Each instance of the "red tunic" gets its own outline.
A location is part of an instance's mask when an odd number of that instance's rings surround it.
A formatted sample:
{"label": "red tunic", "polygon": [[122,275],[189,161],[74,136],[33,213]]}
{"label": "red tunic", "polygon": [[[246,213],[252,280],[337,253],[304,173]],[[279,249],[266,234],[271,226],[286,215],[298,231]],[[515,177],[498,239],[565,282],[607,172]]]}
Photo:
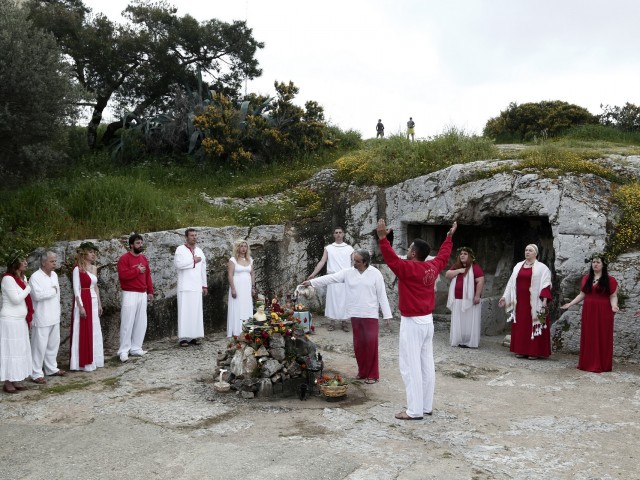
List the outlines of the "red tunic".
{"label": "red tunic", "polygon": [[[532,322],[530,292],[532,273],[533,268],[521,268],[516,279],[516,321],[512,325],[510,351],[520,355],[543,357],[549,357],[551,353],[551,349],[549,319],[548,314],[546,322],[547,327],[542,330],[542,334],[531,339],[532,333]],[[540,294],[540,298],[552,299],[551,292],[549,287],[545,287]]]}
{"label": "red tunic", "polygon": [[437,255],[434,259],[422,262],[400,259],[394,251],[386,238],[379,240],[380,251],[386,263],[398,279],[399,303],[398,307],[402,316],[408,317],[429,315],[433,312],[435,304],[434,287],[439,274],[446,266],[452,249],[452,237],[447,236],[441,245]]}
{"label": "red tunic", "polygon": [[[598,373],[612,371],[613,349],[614,316],[610,302],[610,295],[603,291],[597,284],[592,289],[590,293],[585,293],[582,314],[579,361],[577,369]],[[611,294],[617,290],[617,281],[610,275],[609,280]],[[588,279],[588,275],[582,279],[581,288],[582,292]]]}
{"label": "red tunic", "polygon": [[[463,287],[465,278],[464,275],[457,275],[454,289],[454,299],[463,299],[463,295],[464,291]],[[477,290],[477,283],[475,280],[484,276],[483,270],[481,268],[477,263],[473,263],[472,266],[474,276],[474,296]],[[453,271],[453,267],[449,269]]]}
{"label": "red tunic", "polygon": [[[142,293],[153,294],[153,287],[148,260],[143,254],[135,255],[131,252],[127,252],[120,257],[117,266],[118,274],[122,290],[125,291]],[[138,267],[141,263],[145,268],[145,273],[141,274]]]}
{"label": "red tunic", "polygon": [[[93,323],[92,318],[93,312],[92,299],[90,290],[91,284],[91,277],[85,272],[79,271],[80,284],[81,290],[81,298],[86,314],[86,318],[79,317],[78,355],[79,361],[79,367],[82,368],[93,363]],[[70,348],[73,338],[74,310],[76,306],[75,297],[72,304],[71,321]]]}

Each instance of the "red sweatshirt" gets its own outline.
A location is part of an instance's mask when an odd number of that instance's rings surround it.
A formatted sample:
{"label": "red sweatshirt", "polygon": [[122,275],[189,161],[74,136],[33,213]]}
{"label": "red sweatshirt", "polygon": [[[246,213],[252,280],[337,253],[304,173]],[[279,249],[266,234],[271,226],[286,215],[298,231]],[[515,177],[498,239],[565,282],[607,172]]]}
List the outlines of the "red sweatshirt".
{"label": "red sweatshirt", "polygon": [[447,236],[434,259],[425,262],[399,259],[386,238],[379,240],[379,246],[385,262],[398,278],[399,302],[399,309],[402,316],[408,317],[429,315],[433,312],[435,303],[434,287],[439,274],[447,265],[452,248],[452,237]]}
{"label": "red sweatshirt", "polygon": [[[136,256],[129,251],[120,257],[117,268],[122,291],[139,292],[145,292],[149,294],[153,294],[153,288],[148,261],[144,255],[140,254]],[[140,264],[144,265],[146,269],[145,273],[140,273],[137,266]]]}

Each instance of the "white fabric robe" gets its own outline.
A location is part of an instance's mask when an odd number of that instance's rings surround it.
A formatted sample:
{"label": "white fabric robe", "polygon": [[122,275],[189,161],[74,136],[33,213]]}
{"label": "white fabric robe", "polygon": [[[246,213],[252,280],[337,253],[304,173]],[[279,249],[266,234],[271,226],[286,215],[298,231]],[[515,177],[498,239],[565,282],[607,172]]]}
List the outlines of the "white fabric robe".
{"label": "white fabric robe", "polygon": [[455,299],[455,289],[457,277],[453,278],[450,283],[447,307],[451,312],[450,342],[451,346],[465,345],[472,348],[476,348],[479,346],[481,326],[481,305],[473,303],[475,292],[475,279],[472,266],[463,279],[463,299]]}
{"label": "white fabric robe", "polygon": [[392,315],[385,288],[384,280],[380,271],[373,266],[369,266],[362,274],[354,267],[311,280],[312,286],[330,286],[335,284],[344,285],[347,293],[346,304],[346,315],[350,318],[379,318],[379,310],[381,310],[384,319],[391,319]]}
{"label": "white fabric robe", "polygon": [[[348,318],[346,311],[346,292],[344,283],[327,285],[326,303],[325,308],[325,316],[335,320],[343,320]],[[354,251],[353,247],[345,243],[338,244],[334,243],[325,247],[327,251],[327,274],[332,274],[352,267],[352,255]]]}
{"label": "white fabric robe", "polygon": [[32,378],[34,379],[59,372],[57,365],[57,357],[60,340],[60,317],[61,313],[60,302],[60,290],[58,276],[54,270],[49,276],[40,268],[31,277],[29,281],[32,290],[31,295],[33,301],[34,311],[31,333],[31,349],[33,365]]}
{"label": "white fabric robe", "polygon": [[[203,313],[203,287],[207,287],[206,268],[206,259],[202,250],[196,246],[193,252],[183,244],[176,249],[174,260],[174,264],[178,274],[177,289],[178,317],[178,338],[184,339],[204,338]],[[193,260],[196,255],[203,259],[197,263]]]}
{"label": "white fabric robe", "polygon": [[4,276],[1,281],[2,308],[0,312],[0,381],[21,381],[31,374],[32,362],[28,328],[26,320],[27,310],[25,299],[32,289],[28,286],[23,290],[12,277]]}

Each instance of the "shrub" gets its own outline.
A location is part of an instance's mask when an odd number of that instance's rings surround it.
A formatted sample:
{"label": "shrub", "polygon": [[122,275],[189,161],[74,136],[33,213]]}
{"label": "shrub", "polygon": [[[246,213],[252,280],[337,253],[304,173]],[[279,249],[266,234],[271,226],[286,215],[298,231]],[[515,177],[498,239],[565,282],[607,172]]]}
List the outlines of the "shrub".
{"label": "shrub", "polygon": [[614,200],[618,205],[622,211],[622,215],[615,229],[615,232],[610,243],[608,250],[615,256],[635,248],[636,249],[640,248],[640,183],[637,182],[621,186],[614,194]]}
{"label": "shrub", "polygon": [[392,185],[408,179],[436,171],[458,163],[464,163],[497,157],[498,151],[489,139],[467,135],[461,130],[450,128],[449,130],[427,141],[410,142],[402,135],[393,135],[384,141],[369,140],[364,148],[346,155],[336,161],[337,179],[345,181],[354,181],[358,184],[370,184],[382,186]]}
{"label": "shrub", "polygon": [[513,101],[498,117],[491,118],[487,122],[483,132],[485,136],[493,138],[498,142],[525,141],[531,141],[538,138],[554,137],[572,127],[585,124],[594,124],[598,122],[598,117],[593,115],[584,108],[579,106],[560,101],[544,101],[536,103],[526,103],[519,105]]}

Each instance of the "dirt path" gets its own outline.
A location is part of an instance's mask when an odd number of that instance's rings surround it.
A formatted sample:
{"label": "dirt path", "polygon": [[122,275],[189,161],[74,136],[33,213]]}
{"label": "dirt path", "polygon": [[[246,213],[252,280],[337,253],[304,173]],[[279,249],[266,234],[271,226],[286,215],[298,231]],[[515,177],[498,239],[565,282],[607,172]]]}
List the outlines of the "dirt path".
{"label": "dirt path", "polygon": [[[423,421],[401,422],[392,416],[404,406],[404,390],[397,366],[397,322],[393,330],[380,332],[381,381],[376,385],[352,384],[346,401],[328,403],[324,398],[272,400],[242,400],[236,395],[219,396],[212,391],[212,376],[216,352],[225,342],[221,334],[212,336],[201,347],[180,348],[171,340],[150,344],[152,351],[143,358],[122,364],[115,360],[94,374],[78,373],[50,380],[46,387],[32,386],[27,394],[0,396],[0,455],[3,479],[129,478],[174,479],[374,479],[638,479],[640,419],[640,366],[615,363],[613,373],[598,375],[575,370],[576,356],[557,355],[538,361],[516,359],[501,345],[502,337],[485,337],[479,350],[448,347],[448,331],[436,331],[435,348],[437,379],[434,416]],[[353,377],[356,372],[350,334],[319,328],[314,338],[323,354],[327,368]]]}

